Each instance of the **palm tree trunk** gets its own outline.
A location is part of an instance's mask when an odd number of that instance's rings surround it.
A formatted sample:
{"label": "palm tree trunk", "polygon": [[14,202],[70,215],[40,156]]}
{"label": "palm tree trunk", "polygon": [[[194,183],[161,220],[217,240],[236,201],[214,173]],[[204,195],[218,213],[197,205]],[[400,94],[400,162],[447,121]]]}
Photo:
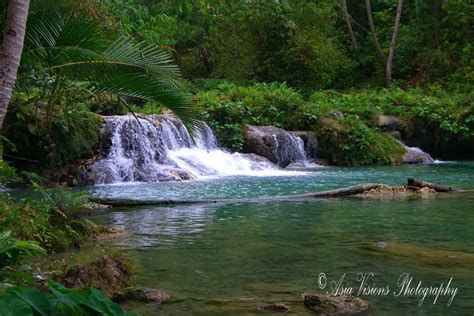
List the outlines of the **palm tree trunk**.
{"label": "palm tree trunk", "polygon": [[390,88],[392,84],[392,69],[394,54],[395,49],[398,37],[400,26],[401,13],[402,13],[403,0],[398,0],[397,12],[396,13],[395,23],[390,46],[389,51],[386,67],[386,84],[387,88]]}
{"label": "palm tree trunk", "polygon": [[18,69],[20,64],[24,41],[27,20],[30,0],[10,0],[9,3],[3,39],[2,48],[0,52],[0,129],[2,128],[12,93],[13,87],[15,83]]}
{"label": "palm tree trunk", "polygon": [[386,65],[386,59],[381,47],[379,41],[377,37],[373,20],[372,15],[370,0],[365,0],[368,20],[370,32],[375,45],[376,51],[380,58],[383,65]]}

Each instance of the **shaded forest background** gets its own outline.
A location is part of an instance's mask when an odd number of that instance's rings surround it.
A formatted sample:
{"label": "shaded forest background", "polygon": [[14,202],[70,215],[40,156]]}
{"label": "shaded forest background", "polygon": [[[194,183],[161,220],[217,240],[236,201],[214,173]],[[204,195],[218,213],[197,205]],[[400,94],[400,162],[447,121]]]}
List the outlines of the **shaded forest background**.
{"label": "shaded forest background", "polygon": [[[391,43],[397,7],[397,0],[350,1],[304,1],[300,0],[262,1],[185,0],[181,1],[120,1],[109,0],[110,12],[122,30],[137,38],[156,43],[169,50],[187,78],[222,78],[236,81],[287,82],[290,86],[306,91],[331,88],[341,89],[383,86],[386,66],[377,51],[370,29],[366,3],[370,3],[376,35],[386,60]],[[407,87],[437,83],[457,89],[473,80],[473,41],[474,10],[471,2],[457,0],[408,0],[403,3],[398,41],[396,45],[393,69],[393,76],[397,86]]]}
{"label": "shaded forest background", "polygon": [[[146,114],[162,112],[168,99],[152,81],[144,85],[139,79],[148,74],[156,60],[176,63],[186,81],[174,82],[168,91],[187,91],[193,106],[184,101],[172,108],[182,119],[203,118],[215,131],[222,146],[234,150],[242,150],[245,141],[242,132],[244,124],[271,125],[286,129],[315,131],[322,144],[321,149],[335,154],[334,163],[346,165],[386,164],[399,160],[399,146],[379,128],[377,122],[382,114],[396,116],[403,121],[400,138],[412,146],[418,146],[437,157],[462,159],[474,157],[474,107],[473,103],[474,53],[474,3],[460,0],[365,0],[327,0],[323,1],[283,0],[262,1],[252,0],[111,0],[63,1],[33,0],[28,22],[25,46],[18,78],[2,132],[3,157],[20,169],[33,170],[53,179],[61,179],[64,169],[57,175],[49,173],[99,154],[101,115],[125,114],[130,111]],[[91,62],[95,57],[117,65],[113,59],[118,56],[121,60],[132,61],[139,68],[116,69],[112,67],[98,68]],[[84,67],[69,67],[82,58],[89,61]],[[7,4],[2,2],[0,18],[4,21]],[[170,55],[169,59],[157,51],[156,46]],[[126,76],[117,82],[112,75]]]}

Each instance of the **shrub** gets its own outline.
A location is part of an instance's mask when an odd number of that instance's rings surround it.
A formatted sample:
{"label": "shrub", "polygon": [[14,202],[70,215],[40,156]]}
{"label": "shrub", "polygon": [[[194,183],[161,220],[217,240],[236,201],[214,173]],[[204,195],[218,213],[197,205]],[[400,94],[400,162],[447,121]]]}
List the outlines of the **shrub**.
{"label": "shrub", "polygon": [[100,232],[101,227],[96,226],[92,227],[87,220],[83,219],[80,214],[88,200],[86,196],[81,192],[73,193],[67,188],[63,188],[45,189],[33,181],[31,195],[35,198],[25,199],[13,199],[7,192],[0,193],[0,226],[3,230],[7,230],[11,231],[13,236],[22,240],[33,241],[49,252],[55,252],[64,250],[72,246],[81,239],[94,234]]}
{"label": "shrub", "polygon": [[289,128],[289,120],[292,116],[294,111],[304,103],[302,96],[296,91],[285,84],[276,84],[278,83],[266,84],[262,83],[251,86],[238,86],[234,84],[226,83],[221,83],[213,90],[203,92],[197,95],[196,99],[198,106],[202,109],[205,120],[217,134],[218,138],[224,146],[235,150],[239,150],[243,147],[242,128],[244,124],[269,125],[285,128]]}
{"label": "shrub", "polygon": [[30,241],[24,241],[11,237],[11,231],[2,231],[0,234],[0,282],[3,283],[7,282],[12,283],[19,282],[19,280],[27,280],[31,281],[31,278],[27,278],[19,271],[21,267],[18,264],[19,260],[25,257],[28,257],[36,255],[42,255],[46,253],[44,249],[40,247],[37,243]]}
{"label": "shrub", "polygon": [[13,154],[27,160],[37,161],[38,165],[35,167],[56,167],[75,162],[79,159],[90,155],[99,142],[99,131],[102,124],[101,117],[91,112],[85,107],[76,107],[70,110],[64,109],[57,110],[50,117],[29,105],[21,106],[15,106],[15,103],[9,110],[6,121],[5,128],[5,135],[11,142],[15,144],[15,151]]}

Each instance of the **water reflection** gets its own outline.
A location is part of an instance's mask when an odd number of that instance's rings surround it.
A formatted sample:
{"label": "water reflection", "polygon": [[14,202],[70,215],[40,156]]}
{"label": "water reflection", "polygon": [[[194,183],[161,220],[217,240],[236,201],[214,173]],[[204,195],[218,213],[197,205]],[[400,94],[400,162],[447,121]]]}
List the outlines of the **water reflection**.
{"label": "water reflection", "polygon": [[119,242],[119,246],[132,248],[143,247],[157,247],[172,244],[178,241],[191,243],[198,239],[200,234],[204,232],[207,225],[213,221],[214,215],[213,207],[196,205],[197,206],[175,207],[161,207],[149,208],[123,212],[112,212],[108,220],[111,226],[122,228],[132,235],[127,238]]}

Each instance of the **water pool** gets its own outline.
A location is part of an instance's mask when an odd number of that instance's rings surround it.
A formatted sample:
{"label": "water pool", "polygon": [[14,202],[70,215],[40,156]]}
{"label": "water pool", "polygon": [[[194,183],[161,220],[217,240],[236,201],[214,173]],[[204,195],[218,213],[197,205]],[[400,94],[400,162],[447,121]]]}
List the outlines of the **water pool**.
{"label": "water pool", "polygon": [[[157,306],[142,306],[138,309],[143,313],[168,315],[195,314],[211,315],[232,314],[251,314],[256,312],[256,307],[266,302],[289,302],[294,314],[310,314],[302,305],[300,293],[320,290],[317,277],[324,272],[328,285],[322,292],[330,290],[330,282],[339,280],[345,272],[344,285],[358,289],[357,273],[374,273],[370,286],[390,286],[391,292],[398,291],[397,280],[403,272],[413,276],[414,286],[421,280],[424,286],[438,286],[452,278],[451,287],[459,290],[449,307],[449,296],[440,296],[436,304],[430,296],[419,306],[420,297],[412,295],[374,295],[364,296],[373,306],[372,312],[377,315],[434,315],[439,314],[472,315],[474,311],[474,257],[474,193],[460,193],[428,199],[410,198],[393,200],[352,198],[338,199],[325,199],[308,202],[150,207],[120,209],[94,216],[95,220],[114,226],[123,227],[130,235],[113,243],[114,247],[122,248],[137,260],[139,267],[138,283],[143,286],[154,287],[172,294],[173,298],[170,302]],[[217,198],[269,196],[302,193],[346,186],[364,182],[403,184],[408,176],[468,189],[474,187],[474,163],[467,162],[411,166],[350,168],[327,167],[306,171],[298,175],[271,177],[232,177],[203,179],[198,181],[100,186],[83,188],[91,193],[111,197],[148,198]],[[387,248],[379,251],[374,245],[380,242],[386,243]]]}

